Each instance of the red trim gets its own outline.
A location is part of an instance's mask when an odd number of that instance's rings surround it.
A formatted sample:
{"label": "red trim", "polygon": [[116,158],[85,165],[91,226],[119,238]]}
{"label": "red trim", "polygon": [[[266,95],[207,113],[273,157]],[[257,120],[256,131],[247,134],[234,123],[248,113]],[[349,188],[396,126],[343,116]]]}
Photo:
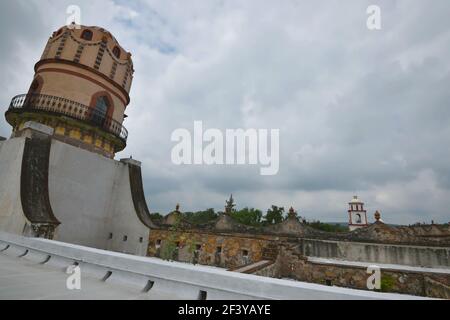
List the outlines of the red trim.
{"label": "red trim", "polygon": [[102,86],[106,90],[111,90],[96,80],[88,76],[76,72],[63,69],[55,68],[50,68],[39,70],[37,69],[45,64],[50,63],[61,63],[66,64],[89,71],[101,77],[107,81],[119,90],[125,96],[125,100],[116,93],[112,92],[124,103],[125,107],[129,104],[130,100],[129,94],[124,88],[114,81],[112,80],[104,74],[92,68],[82,64],[67,60],[57,59],[44,59],[35,64],[35,70],[36,73],[48,71],[60,72],[64,72],[82,77]]}
{"label": "red trim", "polygon": [[[44,82],[42,77],[38,75],[36,75],[33,80],[32,85],[31,83],[30,87],[28,91],[28,94],[39,94],[41,92],[43,85]],[[32,90],[32,87],[35,82],[39,83],[38,84],[38,87],[34,90]]]}
{"label": "red trim", "polygon": [[106,96],[108,100],[109,103],[107,111],[106,117],[110,117],[108,118],[113,119],[112,115],[114,114],[114,104],[110,94],[106,91],[102,91],[98,92],[91,97],[91,101],[89,106],[92,111],[95,108],[96,104],[98,98],[102,96]]}

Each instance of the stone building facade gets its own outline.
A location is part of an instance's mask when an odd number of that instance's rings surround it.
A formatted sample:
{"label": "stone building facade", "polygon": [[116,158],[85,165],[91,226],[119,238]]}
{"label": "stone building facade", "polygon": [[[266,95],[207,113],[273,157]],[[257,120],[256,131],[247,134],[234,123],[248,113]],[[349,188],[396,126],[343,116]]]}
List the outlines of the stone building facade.
{"label": "stone building facade", "polygon": [[[299,221],[292,208],[286,221],[271,226],[260,228],[251,227],[239,224],[229,214],[223,214],[216,220],[204,225],[192,225],[183,220],[181,213],[177,210],[169,215],[152,229],[149,237],[148,256],[158,257],[163,259],[221,267],[234,271],[279,278],[288,278],[302,281],[362,289],[367,289],[367,263],[396,266],[389,269],[383,269],[382,291],[396,292],[435,297],[449,298],[450,282],[450,230],[449,226],[413,227],[392,227],[378,221],[364,228],[359,228],[354,231],[345,233],[328,233],[314,229]],[[353,262],[346,264],[341,261]]]}

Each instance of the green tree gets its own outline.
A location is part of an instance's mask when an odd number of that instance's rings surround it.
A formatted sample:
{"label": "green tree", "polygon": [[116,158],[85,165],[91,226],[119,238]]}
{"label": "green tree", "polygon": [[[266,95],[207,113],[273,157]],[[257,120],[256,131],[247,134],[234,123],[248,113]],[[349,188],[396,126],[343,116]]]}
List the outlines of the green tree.
{"label": "green tree", "polygon": [[162,221],[163,220],[163,216],[159,213],[150,213],[150,216],[151,220],[155,221],[156,222]]}
{"label": "green tree", "polygon": [[348,228],[342,225],[337,224],[323,223],[319,221],[314,221],[310,222],[307,222],[307,226],[308,225],[313,228],[323,231],[328,232],[347,232],[348,230]]}
{"label": "green tree", "polygon": [[216,219],[218,216],[213,208],[211,208],[204,211],[192,212],[186,212],[183,214],[185,219],[189,222],[193,224],[204,224]]}
{"label": "green tree", "polygon": [[262,211],[257,209],[251,208],[250,209],[246,207],[240,210],[231,212],[231,217],[238,222],[245,225],[254,226],[256,227],[261,226],[262,222]]}
{"label": "green tree", "polygon": [[273,205],[272,205],[270,209],[267,210],[267,214],[266,214],[264,223],[265,225],[276,224],[282,222],[284,218],[284,207],[280,207]]}

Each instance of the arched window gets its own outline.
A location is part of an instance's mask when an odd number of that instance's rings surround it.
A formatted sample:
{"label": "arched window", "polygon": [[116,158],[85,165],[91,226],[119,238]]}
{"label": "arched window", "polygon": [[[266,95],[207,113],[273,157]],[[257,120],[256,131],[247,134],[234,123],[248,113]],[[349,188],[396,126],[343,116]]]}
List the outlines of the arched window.
{"label": "arched window", "polygon": [[120,59],[120,55],[121,51],[120,51],[119,47],[115,46],[113,49],[113,51],[112,51],[114,55],[117,59]]}
{"label": "arched window", "polygon": [[87,29],[82,32],[81,38],[88,41],[91,41],[93,37],[93,32],[90,30]]}
{"label": "arched window", "polygon": [[39,86],[39,82],[37,79],[33,81],[30,87],[29,93],[31,93],[31,94],[36,92],[38,90]]}
{"label": "arched window", "polygon": [[29,95],[32,94],[39,94],[43,84],[43,79],[39,76],[35,77],[35,78],[30,86],[28,93]]}
{"label": "arched window", "polygon": [[101,96],[96,99],[94,107],[92,113],[92,121],[96,124],[100,126],[102,126],[105,124],[105,120],[108,112],[108,107],[109,109],[110,105],[108,98],[105,96]]}
{"label": "arched window", "polygon": [[362,222],[361,218],[361,215],[360,214],[356,214],[356,223],[361,223]]}

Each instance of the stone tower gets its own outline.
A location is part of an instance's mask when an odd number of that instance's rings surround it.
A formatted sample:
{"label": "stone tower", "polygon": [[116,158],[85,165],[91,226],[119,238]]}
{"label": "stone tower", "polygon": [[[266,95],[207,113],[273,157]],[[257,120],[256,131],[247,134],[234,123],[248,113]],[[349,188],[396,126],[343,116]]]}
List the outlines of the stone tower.
{"label": "stone tower", "polygon": [[126,108],[130,101],[129,94],[134,70],[130,54],[122,48],[114,37],[103,28],[83,26],[79,29],[66,26],[53,33],[48,41],[42,56],[35,66],[35,75],[27,93],[13,98],[6,113],[6,120],[14,128],[10,139],[0,142],[0,231],[34,237],[40,237],[98,248],[142,255],[146,254],[149,232],[154,225],[151,220],[144,194],[140,162],[132,159],[114,160],[115,154],[126,147],[127,131],[123,126]]}
{"label": "stone tower", "polygon": [[48,41],[41,58],[35,66],[35,75],[27,93],[14,97],[6,114],[7,121],[13,128],[13,136],[20,136],[25,124],[30,121],[38,122],[54,129],[54,139],[113,158],[115,153],[125,149],[128,134],[123,124],[125,117],[125,110],[130,101],[129,95],[134,71],[130,53],[124,50],[110,32],[102,28],[81,26],[78,30],[73,25],[63,27],[54,33]]}
{"label": "stone tower", "polygon": [[352,231],[359,228],[365,227],[369,226],[368,225],[366,210],[364,210],[364,204],[363,202],[359,200],[357,196],[354,196],[352,200],[349,203],[349,208],[348,212],[349,216],[349,227],[350,231]]}

